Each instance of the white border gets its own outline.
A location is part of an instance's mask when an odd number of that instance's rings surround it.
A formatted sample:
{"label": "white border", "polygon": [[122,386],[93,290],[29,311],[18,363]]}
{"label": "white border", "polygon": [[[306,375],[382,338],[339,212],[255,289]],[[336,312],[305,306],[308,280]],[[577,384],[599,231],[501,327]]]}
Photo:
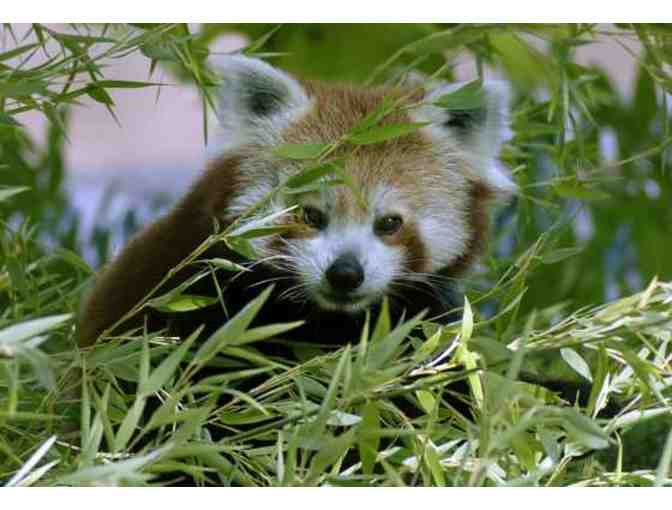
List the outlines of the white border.
{"label": "white border", "polygon": [[116,0],[112,2],[96,2],[88,0],[2,0],[2,22],[124,22],[129,21],[176,22],[429,22],[553,22],[557,23],[576,22],[604,23],[609,22],[672,22],[672,11],[662,0],[641,0],[626,2],[616,2],[612,0],[559,0],[552,3],[529,0],[467,0],[459,1],[439,0],[417,0],[402,2],[391,0],[341,0],[329,2],[316,2],[312,0],[262,0],[244,1],[190,0],[186,2],[173,2],[166,0]]}
{"label": "white border", "polygon": [[189,510],[216,508],[283,510],[318,510],[369,509],[402,510],[444,508],[467,509],[490,508],[524,510],[539,510],[540,506],[545,510],[564,510],[568,508],[608,508],[612,510],[637,508],[645,498],[648,507],[669,501],[669,488],[617,488],[605,490],[587,490],[579,488],[509,488],[500,490],[484,488],[310,488],[168,488],[164,489],[134,488],[97,488],[33,488],[4,489],[1,494],[4,508],[40,508],[76,510],[118,510],[123,507],[136,509]]}

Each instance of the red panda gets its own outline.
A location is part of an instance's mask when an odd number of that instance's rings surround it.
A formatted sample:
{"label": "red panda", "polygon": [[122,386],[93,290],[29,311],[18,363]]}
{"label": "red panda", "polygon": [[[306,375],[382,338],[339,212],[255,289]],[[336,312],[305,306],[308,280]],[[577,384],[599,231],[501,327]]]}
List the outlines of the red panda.
{"label": "red panda", "polygon": [[[170,213],[141,231],[99,275],[79,317],[79,343],[89,345],[122,317],[213,232],[214,224],[229,226],[270,192],[298,172],[302,166],[277,156],[273,149],[282,144],[329,143],[341,139],[352,127],[376,110],[386,98],[393,98],[401,105],[380,121],[382,125],[423,123],[421,128],[390,140],[336,150],[352,183],[325,186],[319,190],[287,197],[279,192],[260,214],[276,214],[275,224],[298,224],[297,228],[250,241],[261,259],[237,278],[220,274],[229,312],[242,306],[269,281],[277,282],[267,313],[307,321],[303,331],[313,337],[343,343],[353,339],[364,312],[387,298],[399,315],[426,309],[438,317],[454,307],[451,282],[470,268],[482,250],[487,231],[487,212],[490,201],[515,193],[515,184],[496,159],[506,136],[509,105],[507,88],[501,83],[484,83],[482,104],[474,110],[450,111],[435,104],[436,99],[458,88],[459,84],[442,84],[428,91],[407,87],[360,87],[299,80],[257,59],[230,55],[220,64],[223,81],[218,90],[218,118],[221,135],[212,164]],[[153,325],[171,325],[193,330],[203,321],[225,322],[225,311],[215,304],[206,311],[182,314],[178,317],[148,311]],[[208,251],[207,257],[234,257],[222,242]],[[216,295],[213,280],[203,279],[195,286],[199,293]],[[185,281],[194,271],[187,269],[171,276],[171,287]],[[115,333],[143,323],[141,315],[116,327]],[[291,205],[300,211],[283,212]]]}

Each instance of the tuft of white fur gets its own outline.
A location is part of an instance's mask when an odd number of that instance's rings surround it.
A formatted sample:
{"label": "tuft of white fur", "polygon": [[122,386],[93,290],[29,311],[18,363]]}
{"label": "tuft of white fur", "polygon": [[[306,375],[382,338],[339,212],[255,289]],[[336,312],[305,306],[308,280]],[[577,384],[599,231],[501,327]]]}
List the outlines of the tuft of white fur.
{"label": "tuft of white fur", "polygon": [[[314,238],[296,244],[300,249],[303,257],[298,258],[296,266],[297,273],[303,278],[312,297],[325,308],[340,309],[351,311],[364,307],[387,292],[390,284],[395,276],[395,268],[401,267],[403,260],[403,252],[401,248],[388,246],[377,239],[369,222],[347,224],[335,222],[322,233]],[[346,306],[333,303],[323,297],[322,293],[329,290],[325,275],[326,271],[337,258],[346,253],[353,253],[363,268],[364,280],[354,295],[359,299]]]}
{"label": "tuft of white fur", "polygon": [[452,129],[443,125],[450,115],[445,109],[431,103],[438,98],[462,87],[465,83],[454,83],[440,86],[428,93],[423,104],[412,113],[415,121],[431,123],[423,129],[434,143],[438,156],[444,163],[449,164],[458,156],[470,164],[465,170],[473,173],[470,178],[483,182],[501,199],[507,198],[516,192],[517,188],[504,166],[497,160],[503,144],[512,136],[509,124],[510,100],[510,91],[508,85],[501,81],[485,81],[483,85],[485,96],[485,122],[481,125],[475,124],[466,139],[460,139]]}
{"label": "tuft of white fur", "polygon": [[[214,149],[218,157],[247,145],[271,146],[280,142],[283,129],[310,109],[311,102],[306,93],[296,79],[260,60],[240,55],[227,55],[212,63],[223,79],[217,91],[218,106],[216,110],[219,128]],[[269,90],[274,90],[283,98],[281,107],[268,114],[256,114],[249,109],[246,100],[250,87],[258,84]]]}

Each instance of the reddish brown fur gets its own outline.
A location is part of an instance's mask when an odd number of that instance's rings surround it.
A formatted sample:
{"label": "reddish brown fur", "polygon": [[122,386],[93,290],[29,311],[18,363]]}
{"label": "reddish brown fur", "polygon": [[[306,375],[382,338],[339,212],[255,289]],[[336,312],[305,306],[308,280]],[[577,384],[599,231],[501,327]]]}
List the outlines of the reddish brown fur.
{"label": "reddish brown fur", "polygon": [[[380,143],[356,147],[344,145],[334,153],[334,157],[345,156],[345,170],[352,178],[358,190],[365,197],[368,191],[381,183],[401,191],[410,205],[417,209],[424,207],[420,188],[425,181],[433,179],[440,173],[439,164],[432,155],[431,143],[417,130],[408,135]],[[338,140],[367,115],[375,111],[386,97],[396,97],[402,105],[409,105],[421,100],[421,92],[409,89],[376,88],[362,89],[347,85],[328,85],[312,82],[303,83],[313,102],[310,112],[288,128],[282,136],[289,143],[323,142],[328,143]],[[362,204],[351,190],[344,186],[333,190],[336,196],[336,213],[356,218],[365,216],[367,203]],[[397,110],[384,118],[378,125],[407,124],[413,121],[403,110]]]}
{"label": "reddish brown fur", "polygon": [[[237,182],[238,159],[232,159],[216,161],[181,202],[175,207],[171,213],[145,228],[128,243],[119,256],[98,275],[95,286],[83,307],[79,322],[79,342],[84,346],[94,343],[98,336],[122,317],[154,287],[158,284],[169,271],[187,256],[213,232],[213,220],[215,213],[225,207]],[[183,280],[188,276],[188,272],[175,276],[175,281]],[[131,321],[123,326],[138,325],[137,321]]]}
{"label": "reddish brown fur", "polygon": [[[375,111],[386,97],[398,98],[400,105],[410,105],[420,100],[422,96],[418,90],[383,87],[363,89],[348,85],[327,85],[315,82],[303,82],[314,106],[308,114],[292,125],[283,134],[283,138],[290,143],[322,142],[330,143],[338,140],[367,115]],[[335,152],[335,156],[348,156],[346,170],[365,188],[378,183],[386,181],[404,190],[424,176],[436,175],[436,164],[430,156],[431,144],[417,131],[407,135],[384,142],[357,147],[354,151],[352,146],[344,146]],[[396,110],[385,117],[378,125],[407,124],[413,121],[403,110]]]}
{"label": "reddish brown fur", "polygon": [[[79,336],[81,345],[89,345],[141,300],[177,264],[192,252],[213,230],[213,217],[221,218],[235,190],[247,186],[246,177],[239,172],[239,159],[230,158],[215,162],[171,213],[149,226],[131,240],[118,257],[102,271],[80,315]],[[346,168],[363,192],[384,181],[402,191],[415,211],[421,211],[424,204],[419,189],[441,172],[439,164],[431,154],[431,143],[417,131],[409,135],[386,142],[359,147],[347,159]],[[294,143],[337,140],[363,117],[374,110],[385,96],[409,94],[406,103],[420,100],[419,92],[378,88],[360,89],[348,86],[329,86],[307,81],[304,85],[315,105],[305,117],[288,128],[284,134],[284,140]],[[487,223],[485,204],[491,193],[484,185],[474,184],[470,195],[471,205],[469,212],[472,233],[467,252],[450,267],[451,274],[459,274],[467,268],[482,249]],[[426,248],[418,236],[411,220],[398,236],[386,242],[405,244],[408,254],[408,271],[423,271],[427,269]],[[339,212],[358,214],[365,212],[350,192],[343,188],[338,193]],[[408,123],[411,119],[404,113],[397,112],[384,119],[384,124]],[[311,236],[312,231],[303,229],[292,232],[289,236]],[[185,272],[170,280],[174,284],[188,277]]]}
{"label": "reddish brown fur", "polygon": [[[427,258],[427,253],[425,245],[419,235],[417,226],[413,224],[405,224],[397,237],[397,242],[406,247],[406,270],[417,273],[421,272],[425,272],[429,270],[429,262]],[[384,241],[389,243],[394,242],[394,239],[390,240],[384,239]]]}

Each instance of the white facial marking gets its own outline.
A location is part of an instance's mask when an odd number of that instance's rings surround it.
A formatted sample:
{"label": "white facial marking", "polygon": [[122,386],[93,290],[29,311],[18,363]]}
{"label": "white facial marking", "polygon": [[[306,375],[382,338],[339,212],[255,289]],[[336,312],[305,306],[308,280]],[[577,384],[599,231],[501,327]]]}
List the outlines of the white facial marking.
{"label": "white facial marking", "polygon": [[444,162],[448,163],[458,157],[469,164],[462,170],[471,174],[470,178],[484,182],[499,198],[508,198],[518,189],[506,170],[497,159],[503,143],[511,137],[511,131],[509,126],[510,92],[506,83],[497,81],[486,81],[483,85],[485,96],[485,121],[477,122],[467,130],[466,136],[461,136],[453,129],[444,125],[449,118],[451,112],[432,104],[434,100],[459,88],[465,84],[457,83],[445,85],[437,88],[428,94],[425,103],[410,113],[415,121],[432,123],[422,129],[434,143],[437,156]]}
{"label": "white facial marking", "polygon": [[[354,312],[365,308],[388,293],[395,279],[403,279],[409,255],[405,245],[388,245],[373,231],[376,218],[391,214],[400,215],[403,221],[415,224],[424,247],[428,272],[433,272],[446,267],[465,251],[470,235],[466,211],[468,196],[466,180],[456,173],[450,187],[426,184],[425,205],[421,210],[415,210],[398,190],[382,184],[371,190],[366,198],[371,212],[365,217],[338,216],[333,205],[335,198],[331,188],[301,197],[301,205],[316,207],[328,216],[328,225],[322,230],[316,231],[312,237],[284,240],[287,255],[279,255],[271,243],[272,238],[262,237],[249,240],[260,258],[268,258],[269,263],[294,274],[299,287],[293,295],[311,300],[326,310]],[[356,256],[365,276],[361,286],[348,295],[348,301],[329,299],[334,294],[326,278],[326,272],[338,257],[348,253]],[[268,192],[273,186],[261,184],[247,188],[244,193],[237,195],[227,213],[234,215],[246,210]],[[290,205],[279,194],[262,215],[276,214]],[[260,221],[257,217],[249,221]]]}
{"label": "white facial marking", "polygon": [[[239,55],[232,55],[220,59],[213,64],[220,70],[223,82],[218,91],[217,117],[219,122],[219,128],[216,133],[215,147],[217,156],[235,151],[247,145],[270,146],[281,142],[282,131],[292,122],[310,110],[312,103],[298,81],[292,77],[260,60]],[[275,98],[268,111],[255,111],[250,104],[250,97],[260,93],[265,97]]]}
{"label": "white facial marking", "polygon": [[[297,260],[296,269],[299,276],[306,284],[308,292],[313,299],[324,308],[333,310],[354,311],[365,307],[380,298],[389,290],[389,286],[403,262],[404,256],[402,249],[398,247],[385,245],[373,232],[372,223],[351,224],[334,222],[315,238],[295,242],[298,250],[304,255]],[[327,297],[332,292],[325,276],[327,270],[338,257],[349,253],[354,255],[362,267],[364,275],[363,284],[352,293],[352,300],[348,303],[337,303]]]}

